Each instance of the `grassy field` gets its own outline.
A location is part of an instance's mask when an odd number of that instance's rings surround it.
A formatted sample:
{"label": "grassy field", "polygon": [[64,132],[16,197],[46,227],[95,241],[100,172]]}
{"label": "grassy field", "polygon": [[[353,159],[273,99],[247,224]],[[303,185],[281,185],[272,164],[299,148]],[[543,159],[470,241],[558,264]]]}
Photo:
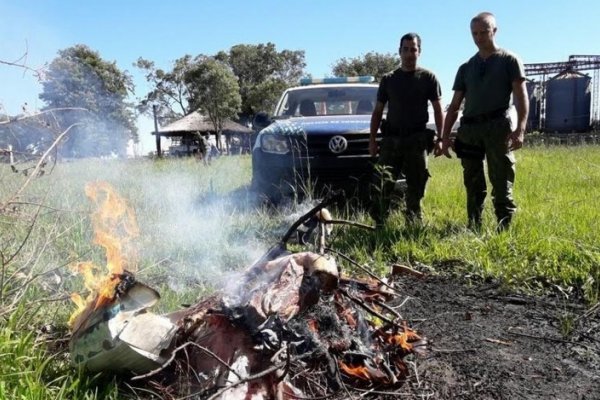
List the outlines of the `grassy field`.
{"label": "grassy field", "polygon": [[[94,207],[84,194],[85,183],[101,180],[109,182],[135,211],[140,234],[135,240],[137,277],[160,291],[162,298],[157,312],[169,311],[190,302],[227,280],[227,273],[241,269],[258,257],[284,233],[292,222],[311,207],[306,203],[276,210],[263,206],[246,190],[250,180],[250,158],[245,156],[218,159],[208,168],[193,160],[136,160],[124,161],[88,160],[45,167],[44,175],[31,179],[0,164],[0,399],[116,399],[124,396],[110,378],[88,376],[70,368],[64,350],[65,342],[59,342],[48,352],[46,339],[66,336],[66,322],[74,307],[68,295],[83,291],[82,279],[69,268],[76,262],[92,261],[100,267],[106,264],[104,251],[94,244],[90,215]],[[362,263],[368,263],[374,272],[384,275],[391,263],[427,264],[434,271],[497,279],[515,289],[535,292],[558,291],[569,297],[595,304],[600,293],[600,247],[596,237],[600,211],[600,147],[581,146],[577,147],[532,147],[517,152],[518,165],[515,195],[520,210],[508,232],[496,235],[491,204],[487,201],[483,232],[476,234],[466,229],[465,201],[460,166],[456,159],[431,159],[431,177],[425,201],[426,223],[422,229],[407,229],[400,214],[394,213],[382,231],[373,232],[347,227],[337,228],[331,246]],[[370,219],[360,210],[342,207],[334,212],[337,217],[370,223]],[[349,265],[342,265],[346,273],[358,273]]]}

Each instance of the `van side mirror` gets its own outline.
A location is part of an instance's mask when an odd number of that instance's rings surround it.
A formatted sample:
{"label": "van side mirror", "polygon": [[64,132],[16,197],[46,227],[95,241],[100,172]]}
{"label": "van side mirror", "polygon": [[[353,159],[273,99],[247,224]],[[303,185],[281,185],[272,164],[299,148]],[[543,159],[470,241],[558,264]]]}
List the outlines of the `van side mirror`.
{"label": "van side mirror", "polygon": [[252,129],[256,131],[259,131],[268,126],[272,123],[272,120],[268,113],[264,112],[259,112],[254,115],[254,116],[252,120]]}

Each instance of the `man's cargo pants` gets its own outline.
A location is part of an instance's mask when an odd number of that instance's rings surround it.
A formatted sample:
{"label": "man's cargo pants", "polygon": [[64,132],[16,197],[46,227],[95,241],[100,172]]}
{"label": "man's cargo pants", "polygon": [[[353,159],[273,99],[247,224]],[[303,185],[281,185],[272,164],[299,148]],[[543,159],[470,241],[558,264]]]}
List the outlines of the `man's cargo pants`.
{"label": "man's cargo pants", "polygon": [[372,218],[378,223],[383,223],[389,214],[396,181],[403,176],[406,180],[406,191],[404,195],[406,204],[405,216],[408,222],[416,222],[422,219],[421,203],[425,193],[425,188],[429,177],[427,156],[428,138],[427,132],[416,132],[408,136],[385,136],[380,143],[379,166],[376,170],[372,184],[374,190],[371,211]]}
{"label": "man's cargo pants", "polygon": [[[499,227],[507,227],[511,220],[517,208],[513,198],[513,187],[515,179],[515,158],[512,152],[507,149],[507,135],[511,132],[510,119],[505,116],[488,121],[461,125],[458,131],[455,147],[457,154],[461,159],[463,170],[463,178],[467,196],[467,213],[470,224],[478,228],[481,224],[481,218],[487,191],[484,169],[484,157],[487,161],[488,175],[492,188],[492,199]],[[462,147],[467,151],[461,151]]]}

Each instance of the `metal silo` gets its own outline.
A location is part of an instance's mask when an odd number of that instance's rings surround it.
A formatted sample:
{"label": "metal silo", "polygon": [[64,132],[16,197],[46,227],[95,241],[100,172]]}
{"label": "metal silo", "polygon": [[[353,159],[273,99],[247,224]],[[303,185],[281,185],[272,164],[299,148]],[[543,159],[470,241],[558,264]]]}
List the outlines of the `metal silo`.
{"label": "metal silo", "polygon": [[529,112],[527,122],[527,131],[531,132],[539,129],[540,109],[539,84],[533,80],[528,79],[526,82],[527,93],[529,101]]}
{"label": "metal silo", "polygon": [[579,132],[588,131],[590,127],[591,87],[591,78],[587,75],[575,72],[564,72],[551,79],[547,82],[546,93],[546,109],[545,130],[549,132]]}

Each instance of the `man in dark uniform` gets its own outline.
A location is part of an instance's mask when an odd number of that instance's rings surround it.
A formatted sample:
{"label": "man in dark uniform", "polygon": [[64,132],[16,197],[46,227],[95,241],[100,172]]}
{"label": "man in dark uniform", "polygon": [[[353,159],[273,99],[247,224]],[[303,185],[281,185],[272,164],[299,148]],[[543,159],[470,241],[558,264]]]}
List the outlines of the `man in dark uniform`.
{"label": "man in dark uniform", "polygon": [[[516,210],[516,205],[513,199],[513,186],[515,179],[515,158],[512,151],[522,147],[528,112],[524,68],[520,59],[512,53],[497,46],[494,39],[497,29],[495,18],[491,13],[483,12],[471,19],[471,32],[475,43],[479,51],[458,69],[453,88],[454,94],[446,116],[443,134],[435,150],[436,156],[443,154],[449,156],[448,150],[452,144],[450,140],[450,130],[456,120],[461,103],[465,99],[463,115],[454,146],[454,151],[461,160],[464,183],[467,195],[467,210],[469,226],[476,230],[480,229],[484,202],[487,192],[484,170],[484,158],[487,159],[488,174],[492,188],[492,195],[499,231],[508,227]],[[517,112],[517,124],[512,131],[511,122],[507,114],[512,93]]]}
{"label": "man in dark uniform", "polygon": [[198,138],[198,157],[202,159],[204,165],[208,165],[210,162],[209,148],[210,146],[207,137],[208,134],[197,132]]}
{"label": "man in dark uniform", "polygon": [[[379,174],[379,181],[383,180],[378,197],[371,207],[371,214],[377,225],[381,225],[388,216],[392,194],[396,180],[404,174],[406,181],[405,199],[406,203],[405,217],[408,224],[422,221],[421,201],[424,196],[426,184],[429,177],[427,158],[432,146],[435,132],[425,129],[429,118],[428,101],[432,103],[437,132],[441,134],[443,127],[443,113],[441,105],[441,90],[438,80],[432,72],[418,66],[417,61],[421,53],[421,39],[417,33],[407,33],[401,38],[399,52],[402,66],[382,77],[377,94],[377,101],[371,118],[369,151],[371,156],[375,157],[378,151],[376,138],[380,125],[383,137],[379,149],[378,172],[388,169],[389,173]],[[381,124],[386,103],[388,108],[385,124]]]}

